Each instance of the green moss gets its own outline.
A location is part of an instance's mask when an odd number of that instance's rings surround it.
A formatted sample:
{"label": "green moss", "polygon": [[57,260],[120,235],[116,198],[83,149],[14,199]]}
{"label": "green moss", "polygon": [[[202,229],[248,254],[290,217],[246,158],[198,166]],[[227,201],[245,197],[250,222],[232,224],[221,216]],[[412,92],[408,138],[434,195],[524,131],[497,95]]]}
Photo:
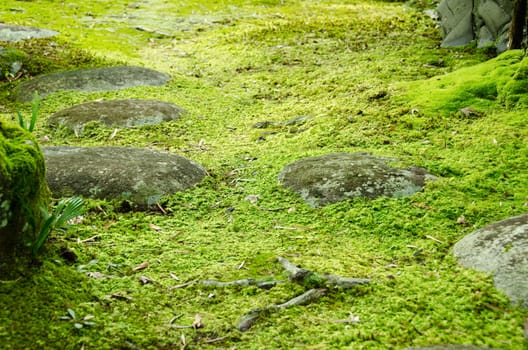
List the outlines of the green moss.
{"label": "green moss", "polygon": [[469,107],[482,111],[492,110],[498,108],[526,108],[525,96],[528,92],[528,76],[527,72],[528,59],[521,50],[512,50],[504,53],[496,58],[472,67],[461,69],[449,74],[432,78],[428,80],[409,83],[404,85],[407,91],[403,93],[403,98],[411,101],[409,105],[412,109],[417,109],[426,114],[440,113],[446,115],[457,113],[460,109]]}
{"label": "green moss", "polygon": [[0,176],[1,182],[0,189],[2,193],[2,214],[0,218],[1,225],[0,230],[0,247],[2,255],[2,263],[6,260],[6,256],[11,255],[13,251],[21,248],[33,241],[41,226],[41,205],[46,206],[49,200],[49,192],[45,180],[44,159],[34,137],[29,132],[0,119]]}
{"label": "green moss", "polygon": [[[513,307],[488,276],[459,267],[449,251],[457,240],[479,227],[524,212],[528,195],[526,110],[522,96],[502,99],[515,88],[504,88],[525,63],[518,51],[479,66],[488,56],[473,49],[437,49],[440,38],[433,21],[419,11],[400,3],[351,1],[221,1],[151,2],[128,8],[129,2],[103,0],[52,6],[46,1],[24,2],[25,13],[9,11],[21,5],[15,1],[0,2],[3,21],[46,27],[63,32],[51,54],[58,58],[49,70],[70,68],[67,57],[72,47],[99,57],[157,68],[174,76],[165,87],[139,87],[120,91],[86,93],[62,92],[46,98],[36,130],[37,140],[47,135],[52,145],[121,145],[153,148],[184,155],[207,166],[209,176],[194,189],[162,198],[159,203],[164,212],[132,212],[125,206],[100,200],[88,202],[89,209],[81,222],[66,233],[54,232],[43,257],[44,265],[33,272],[23,265],[15,270],[14,282],[0,283],[0,333],[3,348],[168,349],[182,347],[182,334],[189,348],[297,349],[304,348],[398,349],[429,344],[458,343],[518,350],[526,348],[522,327],[528,311]],[[296,195],[277,185],[277,176],[284,166],[300,158],[330,153],[359,151],[398,158],[402,166],[417,165],[441,177],[413,197],[346,201],[313,210]],[[189,113],[176,122],[117,131],[98,125],[79,137],[47,127],[46,117],[61,109],[93,99],[156,98],[183,106]],[[282,284],[268,291],[255,288],[204,288],[194,282],[205,279],[226,281],[246,278],[285,279],[275,256],[287,257],[293,263],[317,272],[372,279],[373,284],[349,291],[333,291],[320,301],[270,314],[244,334],[234,329],[238,319],[249,310],[283,302],[306,291],[302,286]],[[76,330],[71,322],[60,320],[71,307],[79,316],[94,315],[95,326]],[[300,116],[309,117],[296,131],[288,127],[259,129],[252,126],[263,121],[284,122]],[[450,115],[469,105],[486,113],[468,118]],[[19,108],[26,116],[31,108],[2,99],[4,115]],[[76,254],[78,261],[68,266],[60,253],[64,246]],[[420,80],[402,97],[396,83]],[[192,324],[197,313],[201,315],[204,328],[175,328]],[[360,323],[346,324],[333,322],[351,317],[358,316]],[[81,54],[79,65],[98,65]],[[170,35],[132,29],[137,25]],[[155,283],[142,284],[140,276],[150,277]],[[133,270],[144,262],[150,262],[145,270]],[[260,196],[254,205],[246,196]],[[466,224],[456,223],[463,214]],[[15,84],[3,86],[10,92]]]}

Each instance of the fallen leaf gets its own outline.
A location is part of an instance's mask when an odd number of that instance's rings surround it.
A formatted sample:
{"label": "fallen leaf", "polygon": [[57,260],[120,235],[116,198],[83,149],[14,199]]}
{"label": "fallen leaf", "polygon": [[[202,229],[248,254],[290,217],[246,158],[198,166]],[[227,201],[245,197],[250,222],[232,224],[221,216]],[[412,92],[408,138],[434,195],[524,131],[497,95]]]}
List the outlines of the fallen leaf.
{"label": "fallen leaf", "polygon": [[88,277],[98,279],[108,278],[109,279],[113,278],[115,276],[108,275],[98,272],[88,272],[87,275]]}
{"label": "fallen leaf", "polygon": [[260,195],[256,194],[258,195],[249,195],[245,197],[245,200],[249,201],[251,204],[255,205],[260,198]]}
{"label": "fallen leaf", "polygon": [[146,276],[143,276],[143,275],[139,277],[139,279],[143,285],[150,283],[157,283],[154,280]]}
{"label": "fallen leaf", "polygon": [[197,313],[195,316],[195,318],[192,324],[192,326],[194,329],[203,328],[203,325],[201,321],[201,315]]}
{"label": "fallen leaf", "polygon": [[468,224],[467,223],[467,222],[464,216],[462,215],[458,217],[456,223],[462,225]]}
{"label": "fallen leaf", "polygon": [[334,320],[331,322],[336,323],[359,323],[360,321],[360,320],[359,316],[349,315],[351,316],[347,319]]}
{"label": "fallen leaf", "polygon": [[193,281],[189,282],[173,286],[169,287],[168,290],[178,289],[180,288],[184,288],[192,284],[194,282],[191,282]]}
{"label": "fallen leaf", "polygon": [[119,129],[115,128],[109,138],[110,140],[114,138],[117,134],[118,130]]}
{"label": "fallen leaf", "polygon": [[434,241],[438,243],[439,243],[443,244],[444,242],[434,237],[429,235],[425,235],[425,237]]}
{"label": "fallen leaf", "polygon": [[181,339],[182,347],[180,348],[184,349],[187,344],[186,341],[185,335],[182,332],[181,337]]}
{"label": "fallen leaf", "polygon": [[154,224],[150,223],[149,222],[149,227],[154,230],[157,231],[163,230],[162,229],[162,228]]}
{"label": "fallen leaf", "polygon": [[113,294],[109,297],[112,299],[113,299],[125,301],[132,301],[133,299],[133,298],[116,293]]}
{"label": "fallen leaf", "polygon": [[284,226],[277,225],[273,227],[276,229],[289,230],[294,230],[307,231],[312,230],[312,228],[307,226],[300,225]]}
{"label": "fallen leaf", "polygon": [[76,317],[74,310],[73,310],[69,308],[68,307],[67,311],[71,319],[75,319]]}
{"label": "fallen leaf", "polygon": [[146,269],[149,265],[149,263],[148,262],[145,262],[141,263],[141,264],[137,266],[132,269],[134,271],[138,271]]}

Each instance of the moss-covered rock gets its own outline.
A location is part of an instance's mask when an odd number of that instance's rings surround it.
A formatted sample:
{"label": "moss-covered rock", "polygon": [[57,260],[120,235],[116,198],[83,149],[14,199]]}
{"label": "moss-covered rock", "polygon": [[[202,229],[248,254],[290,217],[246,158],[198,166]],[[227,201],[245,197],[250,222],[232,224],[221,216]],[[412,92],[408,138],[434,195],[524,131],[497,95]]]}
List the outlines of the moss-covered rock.
{"label": "moss-covered rock", "polygon": [[12,255],[34,238],[35,233],[39,231],[41,224],[41,216],[40,205],[48,203],[50,197],[45,178],[45,163],[40,149],[33,135],[17,126],[4,121],[0,120],[0,262],[6,261]]}
{"label": "moss-covered rock", "polygon": [[12,48],[8,48],[0,47],[0,81],[4,80],[8,78],[13,77],[19,72],[24,64],[28,60],[28,55],[24,52],[20,50]]}
{"label": "moss-covered rock", "polygon": [[510,50],[499,56],[486,62],[470,67],[461,69],[446,75],[434,77],[430,79],[404,84],[407,91],[404,95],[405,99],[410,101],[409,107],[425,114],[434,114],[438,113],[446,115],[457,112],[463,108],[469,107],[482,111],[494,109],[498,107],[515,108],[528,108],[528,58],[522,50]]}
{"label": "moss-covered rock", "polygon": [[425,180],[433,180],[437,178],[424,169],[413,167],[406,169],[391,168],[388,164],[392,159],[375,157],[367,153],[332,153],[320,156],[304,158],[286,166],[279,175],[279,181],[287,188],[298,193],[311,207],[319,207],[347,199],[361,197],[373,199],[383,196],[394,197],[409,196],[419,191],[425,184]]}

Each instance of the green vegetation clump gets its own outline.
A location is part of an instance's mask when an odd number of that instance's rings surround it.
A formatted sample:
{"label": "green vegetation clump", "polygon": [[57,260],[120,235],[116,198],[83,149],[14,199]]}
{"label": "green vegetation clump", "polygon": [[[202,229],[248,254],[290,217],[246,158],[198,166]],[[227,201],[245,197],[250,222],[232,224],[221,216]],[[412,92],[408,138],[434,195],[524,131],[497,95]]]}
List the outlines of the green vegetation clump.
{"label": "green vegetation clump", "polygon": [[499,108],[513,109],[514,108],[523,109],[528,107],[528,58],[522,50],[510,50],[495,58],[483,63],[469,67],[441,76],[434,77],[428,80],[413,82],[405,84],[407,91],[404,95],[403,100],[410,100],[409,106],[417,109],[426,114],[440,113],[444,115],[457,114],[461,109],[470,107],[480,111],[487,111]]}
{"label": "green vegetation clump", "polygon": [[44,159],[36,140],[30,132],[8,122],[0,120],[0,205],[1,209],[0,220],[0,262],[5,263],[13,259],[13,252],[17,250],[22,252],[27,244],[33,242],[42,225],[41,205],[46,206],[49,201],[49,191],[46,184]]}
{"label": "green vegetation clump", "polygon": [[[72,230],[51,233],[41,266],[17,266],[14,278],[0,278],[0,336],[4,348],[128,349],[217,348],[270,349],[396,349],[433,344],[454,343],[518,350],[526,349],[523,326],[528,311],[516,307],[493,286],[492,277],[459,266],[451,253],[452,245],[467,234],[492,222],[525,212],[528,195],[526,107],[522,93],[525,61],[517,51],[488,62],[488,53],[473,48],[439,49],[440,37],[433,20],[409,3],[377,1],[247,0],[131,3],[127,1],[72,1],[58,8],[42,1],[24,2],[23,12],[18,2],[9,0],[0,4],[3,21],[45,27],[63,33],[49,47],[51,57],[71,57],[70,52],[80,52],[82,67],[122,63],[142,65],[172,74],[172,80],[164,87],[141,87],[109,92],[60,92],[47,96],[35,129],[36,137],[54,145],[147,147],[183,155],[204,165],[209,175],[195,188],[162,198],[150,212],[135,212],[122,203],[88,200],[86,214]],[[333,152],[365,152],[398,159],[402,166],[420,166],[440,177],[412,197],[349,200],[314,209],[277,184],[277,176],[284,166],[303,157],[316,156]],[[93,99],[154,98],[180,105],[189,112],[174,122],[120,130],[93,124],[80,137],[45,126],[47,115]],[[284,283],[266,291],[253,287],[212,288],[199,285],[201,280],[284,279],[283,271],[275,260],[278,255],[305,269],[347,277],[369,278],[372,282],[352,290],[333,290],[316,302],[281,310],[262,319],[244,334],[235,329],[238,319],[248,311],[281,303],[306,291],[304,286]],[[32,106],[15,104],[2,96],[0,117],[12,118],[16,109],[30,115]],[[71,69],[55,58],[49,70]],[[19,81],[1,86],[11,92]]]}

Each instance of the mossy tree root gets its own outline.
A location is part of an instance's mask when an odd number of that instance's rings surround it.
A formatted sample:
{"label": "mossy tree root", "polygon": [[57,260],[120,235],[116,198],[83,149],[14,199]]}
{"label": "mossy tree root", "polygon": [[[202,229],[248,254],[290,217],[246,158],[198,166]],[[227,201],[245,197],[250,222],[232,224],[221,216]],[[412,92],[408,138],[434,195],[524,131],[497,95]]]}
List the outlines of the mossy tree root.
{"label": "mossy tree root", "polygon": [[[243,332],[247,331],[260,319],[278,311],[284,309],[294,306],[308,304],[326,294],[332,288],[348,289],[360,285],[370,283],[369,279],[343,277],[329,274],[319,274],[312,271],[297,267],[288,260],[282,257],[277,257],[277,260],[289,274],[289,281],[309,288],[306,292],[289,300],[285,303],[272,305],[267,307],[252,310],[242,316],[237,324],[237,329]],[[258,288],[269,289],[280,283],[287,282],[283,280],[260,281],[251,278],[228,282],[224,282],[209,280],[199,282],[203,285],[217,287],[242,286],[257,286]]]}

